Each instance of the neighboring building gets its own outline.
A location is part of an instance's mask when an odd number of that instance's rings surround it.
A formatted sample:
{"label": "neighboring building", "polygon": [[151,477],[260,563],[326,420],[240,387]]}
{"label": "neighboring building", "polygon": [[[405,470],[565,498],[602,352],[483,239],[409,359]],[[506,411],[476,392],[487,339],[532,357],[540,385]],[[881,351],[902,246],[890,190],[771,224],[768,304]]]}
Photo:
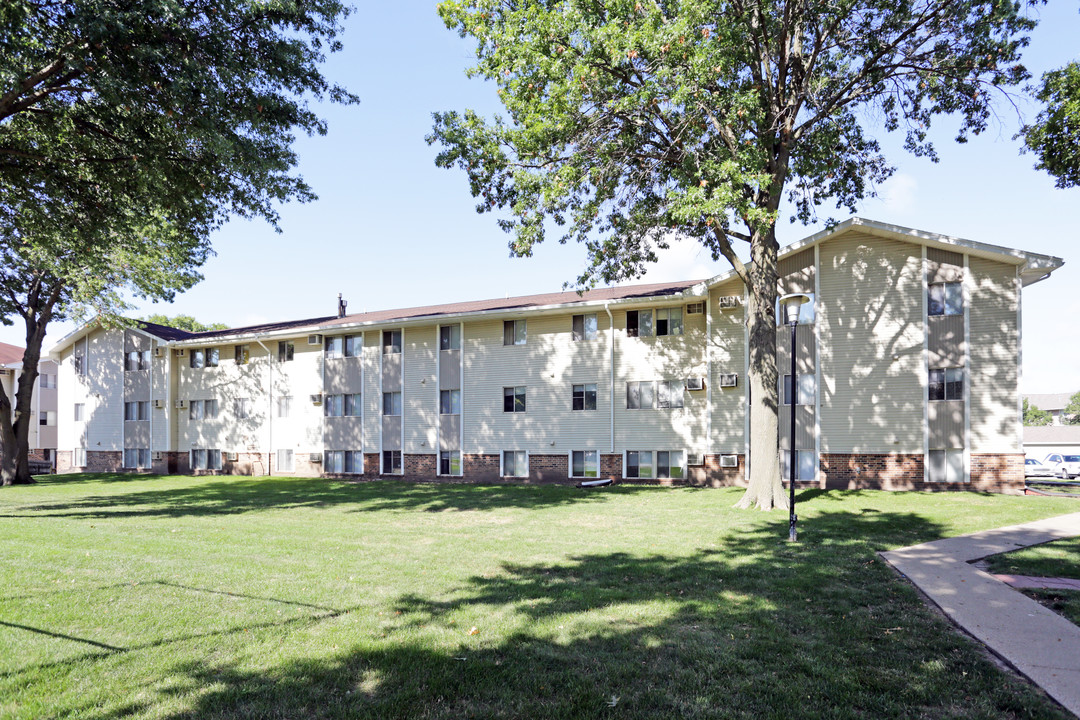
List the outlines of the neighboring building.
{"label": "neighboring building", "polygon": [[[57,400],[57,385],[58,367],[56,363],[50,360],[40,360],[38,367],[39,375],[32,399],[32,421],[29,427],[28,439],[29,459],[49,462],[55,468],[57,443]],[[18,380],[22,373],[22,361],[24,348],[0,342],[0,384],[14,408]]]}
{"label": "neighboring building", "polygon": [[1024,426],[1024,449],[1026,456],[1041,461],[1045,459],[1049,454],[1056,453],[1066,455],[1080,455],[1080,426],[1049,425],[1051,426]]}
{"label": "neighboring building", "polygon": [[1055,426],[1060,426],[1064,424],[1063,419],[1064,408],[1068,405],[1074,393],[1054,393],[1050,394],[1026,394],[1022,396],[1029,404],[1049,413],[1052,419],[1051,424]]}
{"label": "neighboring building", "polygon": [[[332,316],[197,334],[143,323],[140,330],[103,329],[92,322],[63,339],[50,353],[60,364],[60,470],[180,472],[294,475],[443,477],[482,481],[516,478],[556,482],[600,476],[632,481],[738,484],[744,482],[749,438],[745,290],[736,275],[731,271],[711,279],[502,299],[347,315]],[[798,332],[800,372],[797,388],[784,387],[789,332],[778,328],[781,456],[787,466],[789,404],[795,399],[798,480],[828,488],[930,488],[952,484],[978,489],[1017,491],[1023,487],[1023,431],[1019,410],[1021,287],[1042,280],[1063,263],[1056,258],[853,218],[781,251],[779,290],[810,294]]]}

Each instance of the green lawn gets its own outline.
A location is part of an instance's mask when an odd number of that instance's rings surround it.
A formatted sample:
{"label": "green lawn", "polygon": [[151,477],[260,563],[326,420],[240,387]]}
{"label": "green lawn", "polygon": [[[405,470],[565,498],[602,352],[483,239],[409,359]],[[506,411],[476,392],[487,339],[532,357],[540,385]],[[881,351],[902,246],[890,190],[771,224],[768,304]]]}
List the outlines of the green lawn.
{"label": "green lawn", "polygon": [[878,550],[1075,511],[1070,499],[981,495],[805,491],[800,494],[800,544],[787,544],[787,514],[732,510],[742,491],[619,487],[590,491],[561,487],[359,484],[307,479],[67,477],[0,491],[0,716],[16,718],[466,718],[1068,718],[1037,691],[997,669],[943,619],[925,609],[913,590],[875,556]]}
{"label": "green lawn", "polygon": [[[992,573],[1043,577],[1080,579],[1080,538],[1069,538],[990,557],[987,561],[987,570]],[[1080,624],[1080,592],[1067,590],[1033,589],[1022,589],[1020,591],[1067,618],[1075,624]]]}

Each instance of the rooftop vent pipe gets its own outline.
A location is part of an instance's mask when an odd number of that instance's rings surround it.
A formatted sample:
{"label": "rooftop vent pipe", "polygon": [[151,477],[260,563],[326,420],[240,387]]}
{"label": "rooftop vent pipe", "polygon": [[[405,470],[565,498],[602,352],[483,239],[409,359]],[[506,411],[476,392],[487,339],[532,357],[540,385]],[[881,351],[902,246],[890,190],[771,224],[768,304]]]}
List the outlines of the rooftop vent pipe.
{"label": "rooftop vent pipe", "polygon": [[347,301],[342,300],[342,295],[343,294],[339,293],[338,298],[337,317],[341,318],[345,317],[346,313]]}

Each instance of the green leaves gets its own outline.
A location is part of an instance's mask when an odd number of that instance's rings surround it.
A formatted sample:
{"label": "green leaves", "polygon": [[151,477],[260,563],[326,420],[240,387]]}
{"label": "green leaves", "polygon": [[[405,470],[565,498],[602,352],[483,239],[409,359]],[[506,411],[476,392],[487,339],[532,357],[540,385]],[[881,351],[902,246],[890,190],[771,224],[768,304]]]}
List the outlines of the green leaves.
{"label": "green leaves", "polygon": [[1022,132],[1027,145],[1039,158],[1036,168],[1045,170],[1057,178],[1056,187],[1063,188],[1080,186],[1080,64],[1073,62],[1060,69],[1045,73],[1042,77],[1042,84],[1037,96],[1046,106],[1031,125],[1025,127]]}

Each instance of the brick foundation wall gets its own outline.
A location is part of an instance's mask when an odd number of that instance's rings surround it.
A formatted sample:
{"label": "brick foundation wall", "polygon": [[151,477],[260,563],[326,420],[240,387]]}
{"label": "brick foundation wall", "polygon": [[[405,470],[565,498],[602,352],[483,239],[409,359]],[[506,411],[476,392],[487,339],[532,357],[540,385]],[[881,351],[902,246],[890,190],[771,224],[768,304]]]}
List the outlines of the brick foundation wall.
{"label": "brick foundation wall", "polygon": [[380,465],[380,457],[379,453],[365,453],[363,457],[363,470],[365,476],[376,477],[379,475]]}
{"label": "brick foundation wall", "polygon": [[566,483],[569,479],[569,460],[566,454],[547,455],[529,453],[529,474],[528,483]]}
{"label": "brick foundation wall", "polygon": [[411,480],[432,481],[436,479],[438,466],[436,454],[404,454],[402,460],[404,477]]}
{"label": "brick foundation wall", "polygon": [[823,454],[819,458],[819,472],[823,478],[825,489],[867,489],[906,490],[919,489],[927,484],[924,479],[923,454]]}
{"label": "brick foundation wall", "polygon": [[462,458],[464,479],[475,482],[498,482],[500,478],[500,456],[496,454],[463,454]]}
{"label": "brick foundation wall", "polygon": [[122,451],[95,451],[89,450],[86,452],[87,460],[87,466],[84,472],[97,473],[101,473],[122,472]]}
{"label": "brick foundation wall", "polygon": [[620,454],[602,454],[600,457],[600,473],[599,478],[604,478],[611,479],[616,482],[622,479],[623,470],[622,466],[623,456]]}
{"label": "brick foundation wall", "polygon": [[971,454],[970,483],[967,487],[974,490],[1015,494],[1023,494],[1025,483],[1025,456],[1021,454]]}
{"label": "brick foundation wall", "polygon": [[702,470],[700,481],[697,475],[698,468],[688,468],[690,480],[693,484],[699,484],[712,487],[725,487],[738,486],[743,487],[747,486],[746,473],[746,455],[737,453],[737,466],[733,468],[720,466],[720,454],[705,455],[705,464]]}
{"label": "brick foundation wall", "polygon": [[57,450],[56,471],[59,474],[67,474],[79,472],[82,470],[71,465],[73,452],[66,450]]}

